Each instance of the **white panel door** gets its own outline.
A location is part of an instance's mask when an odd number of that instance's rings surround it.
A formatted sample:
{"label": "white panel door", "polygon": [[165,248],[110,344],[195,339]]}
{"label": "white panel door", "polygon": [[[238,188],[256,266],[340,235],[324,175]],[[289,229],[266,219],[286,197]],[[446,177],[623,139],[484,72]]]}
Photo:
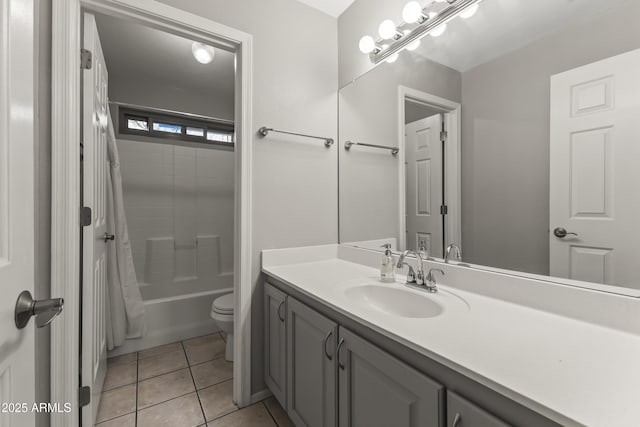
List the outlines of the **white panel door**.
{"label": "white panel door", "polygon": [[[637,270],[637,262],[640,257],[638,222],[640,215],[640,200],[638,196],[640,147],[640,50],[636,50],[551,77],[550,192],[550,274],[554,276],[599,283],[640,288],[640,275]],[[565,237],[556,237],[557,228],[565,229],[569,234]]]}
{"label": "white panel door", "polygon": [[33,0],[0,0],[0,287],[2,294],[0,302],[0,404],[9,406],[0,408],[0,426],[31,426],[36,422],[31,407],[35,400],[35,385],[34,368],[35,364],[34,333],[35,323],[32,319],[24,329],[18,329],[14,322],[14,311],[17,298],[22,291],[34,292],[34,90],[33,48],[34,18]]}
{"label": "white panel door", "polygon": [[81,375],[82,385],[91,387],[91,403],[83,408],[82,420],[84,425],[92,426],[96,417],[106,370],[106,347],[105,316],[106,294],[106,226],[106,184],[108,168],[107,147],[108,124],[107,71],[94,17],[90,14],[84,14],[84,48],[92,52],[92,68],[83,70],[83,205],[90,208],[92,213],[91,224],[83,228],[83,271],[82,294],[82,370]]}
{"label": "white panel door", "polygon": [[431,256],[443,257],[443,222],[440,210],[443,200],[442,142],[440,140],[440,133],[442,129],[442,116],[438,114],[431,117],[419,120],[405,125],[406,195],[406,249],[419,249],[421,245],[425,247]]}

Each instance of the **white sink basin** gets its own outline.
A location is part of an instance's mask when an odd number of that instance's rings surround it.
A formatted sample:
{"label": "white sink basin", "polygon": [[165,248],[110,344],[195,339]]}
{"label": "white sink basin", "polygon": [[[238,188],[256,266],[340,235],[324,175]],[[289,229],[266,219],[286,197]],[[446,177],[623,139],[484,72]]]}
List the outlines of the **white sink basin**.
{"label": "white sink basin", "polygon": [[440,315],[443,311],[443,307],[439,304],[431,299],[425,294],[410,291],[399,286],[393,287],[371,284],[349,287],[345,292],[346,296],[354,301],[376,309],[385,313],[408,318],[428,318]]}

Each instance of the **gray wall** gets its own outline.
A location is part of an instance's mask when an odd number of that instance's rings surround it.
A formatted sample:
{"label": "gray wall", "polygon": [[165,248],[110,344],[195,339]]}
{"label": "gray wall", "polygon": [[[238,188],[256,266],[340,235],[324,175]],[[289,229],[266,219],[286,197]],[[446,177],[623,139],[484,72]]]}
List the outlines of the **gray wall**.
{"label": "gray wall", "polygon": [[[162,79],[151,78],[140,73],[133,73],[124,78],[114,74],[109,76],[109,99],[117,102],[155,108],[201,115],[228,120],[234,120],[234,99],[224,94],[217,96],[205,96],[200,92],[170,85]],[[233,81],[229,82],[233,86]]]}
{"label": "gray wall", "polygon": [[474,263],[535,273],[549,274],[549,134],[550,76],[599,60],[640,47],[640,2],[633,2],[628,5],[606,13],[592,20],[556,33],[519,50],[463,73],[462,78],[463,121],[462,136],[462,223],[463,251],[465,260]]}
{"label": "gray wall", "polygon": [[[47,0],[36,0],[34,4],[35,10],[36,68],[36,100],[35,161],[35,286],[34,298],[39,299],[50,298],[51,218],[51,88],[51,2]],[[35,358],[36,402],[48,402],[50,395],[50,328],[36,329]],[[49,425],[49,414],[40,412],[36,417],[36,426],[44,427]]]}
{"label": "gray wall", "polygon": [[[335,138],[337,130],[337,104],[338,70],[336,53],[337,41],[337,20],[294,0],[246,0],[240,1],[162,0],[165,3],[252,34],[254,38],[253,67],[253,126],[255,130],[265,125],[288,130],[306,132]],[[253,200],[253,279],[255,286],[252,308],[252,388],[254,393],[263,389],[263,321],[262,316],[263,280],[260,274],[260,251],[264,249],[333,243],[337,242],[337,146],[328,149],[316,141],[272,135],[265,139],[254,137]]]}
{"label": "gray wall", "polygon": [[339,157],[340,187],[339,191],[340,242],[352,242],[399,237],[398,216],[399,197],[398,193],[400,158],[391,156],[388,151],[357,146],[348,151],[344,150],[344,142],[348,140],[388,146],[399,146],[398,135],[398,87],[402,85],[439,96],[457,102],[461,101],[461,73],[413,54],[402,54],[394,64],[384,63],[341,89],[339,93]]}

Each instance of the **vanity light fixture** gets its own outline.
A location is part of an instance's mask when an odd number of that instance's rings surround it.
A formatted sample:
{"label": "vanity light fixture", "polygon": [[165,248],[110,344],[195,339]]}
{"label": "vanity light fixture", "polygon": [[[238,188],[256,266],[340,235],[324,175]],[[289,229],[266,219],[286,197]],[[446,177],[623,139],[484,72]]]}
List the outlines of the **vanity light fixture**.
{"label": "vanity light fixture", "polygon": [[208,64],[213,61],[215,55],[215,51],[214,47],[198,42],[192,42],[192,53],[194,57],[199,63],[204,64]]}
{"label": "vanity light fixture", "polygon": [[[448,22],[458,16],[464,19],[472,17],[477,11],[481,0],[431,0],[425,8],[417,1],[413,0],[406,4],[402,12],[403,22],[397,26],[391,19],[383,20],[378,29],[380,39],[376,41],[371,36],[367,35],[361,38],[359,44],[360,51],[369,55],[371,61],[375,64],[386,61],[391,63],[397,61],[397,56],[403,49],[414,50],[418,48],[421,39],[428,34],[434,37],[440,37],[446,30]],[[446,7],[437,6],[439,11],[427,11],[431,6],[446,2]]]}

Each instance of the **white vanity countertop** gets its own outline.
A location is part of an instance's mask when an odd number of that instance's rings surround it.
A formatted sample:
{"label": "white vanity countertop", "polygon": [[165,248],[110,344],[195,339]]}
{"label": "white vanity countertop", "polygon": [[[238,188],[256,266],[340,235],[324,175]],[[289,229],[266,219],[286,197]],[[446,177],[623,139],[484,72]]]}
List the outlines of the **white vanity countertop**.
{"label": "white vanity countertop", "polygon": [[[288,265],[282,252],[275,255],[263,255],[263,271],[303,293],[397,341],[437,361],[563,425],[610,426],[640,426],[640,336],[614,329],[447,286],[447,277],[441,279],[440,292],[430,296],[436,301],[442,300],[445,310],[440,316],[424,319],[399,317],[356,303],[345,295],[344,288],[355,282],[377,281],[379,274],[377,269],[329,256],[316,256],[309,260],[295,254]],[[460,303],[451,304],[452,294],[462,298],[470,308]],[[379,285],[408,289],[401,282]]]}

